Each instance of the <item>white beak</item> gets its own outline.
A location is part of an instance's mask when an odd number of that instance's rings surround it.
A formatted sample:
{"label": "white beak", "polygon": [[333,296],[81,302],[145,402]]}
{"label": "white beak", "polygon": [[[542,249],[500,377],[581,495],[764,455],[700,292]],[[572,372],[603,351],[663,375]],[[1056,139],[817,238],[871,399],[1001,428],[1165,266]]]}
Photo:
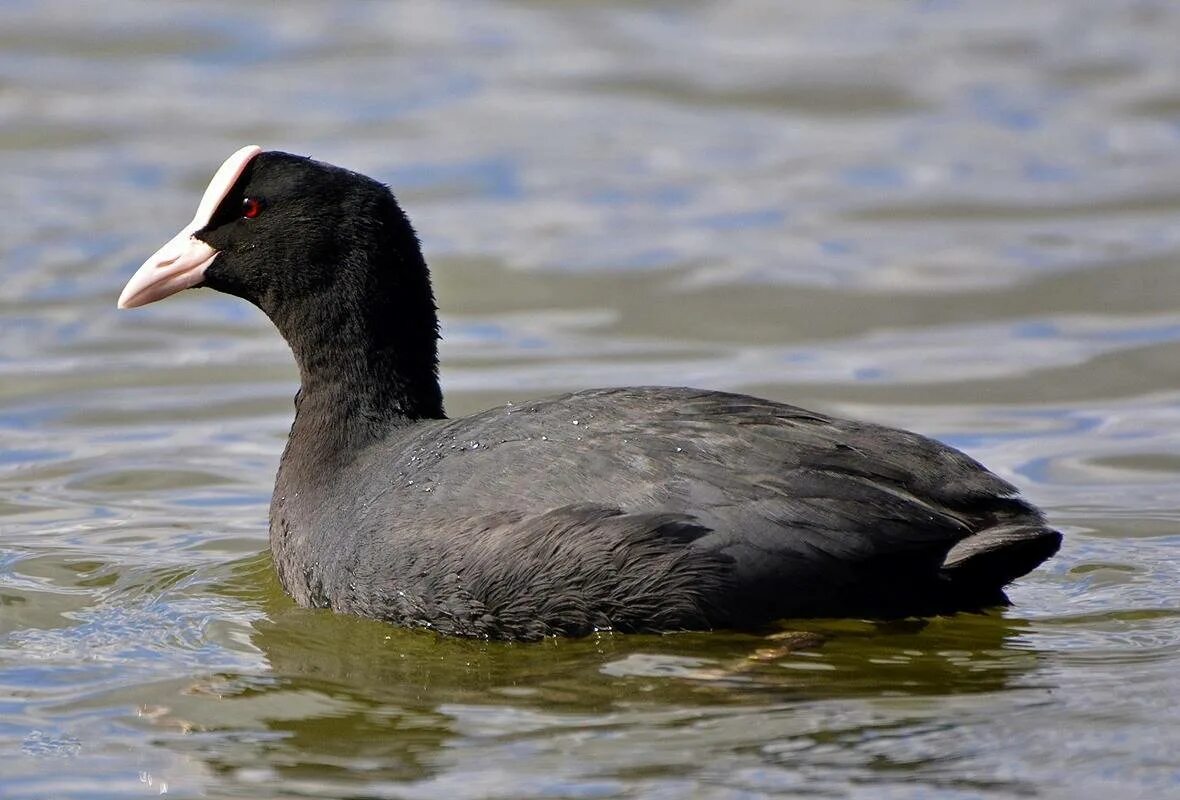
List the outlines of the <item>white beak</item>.
{"label": "white beak", "polygon": [[218,207],[228,194],[251,160],[261,152],[260,148],[252,145],[242,148],[229,157],[215,173],[203,196],[193,220],[142,264],[126,285],[118,299],[117,306],[122,309],[138,307],[164,298],[183,290],[200,284],[208,267],[217,256],[218,251],[194,236],[207,226]]}

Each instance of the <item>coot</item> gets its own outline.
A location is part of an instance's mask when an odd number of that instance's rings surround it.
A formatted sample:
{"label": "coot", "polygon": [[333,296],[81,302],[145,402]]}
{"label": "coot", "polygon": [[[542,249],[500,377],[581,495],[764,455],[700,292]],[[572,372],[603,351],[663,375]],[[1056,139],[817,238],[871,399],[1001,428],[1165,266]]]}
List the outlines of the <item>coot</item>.
{"label": "coot", "polygon": [[192,221],[136,271],[118,301],[120,308],[142,306],[189,287],[204,286],[241,297],[264,311],[289,343],[301,373],[294,423],[279,469],[270,512],[270,540],[277,574],[296,602],[457,635],[528,640],[602,630],[654,632],[731,627],[751,628],[789,617],[935,615],[1005,604],[1004,586],[1053,555],[1062,538],[1010,485],[961,452],[915,433],[843,419],[749,396],[688,388],[644,387],[598,389],[500,407],[459,419],[446,419],[437,374],[438,323],[430,279],[415,232],[388,188],[365,176],[314,160],[251,146],[234,153],[215,174]]}

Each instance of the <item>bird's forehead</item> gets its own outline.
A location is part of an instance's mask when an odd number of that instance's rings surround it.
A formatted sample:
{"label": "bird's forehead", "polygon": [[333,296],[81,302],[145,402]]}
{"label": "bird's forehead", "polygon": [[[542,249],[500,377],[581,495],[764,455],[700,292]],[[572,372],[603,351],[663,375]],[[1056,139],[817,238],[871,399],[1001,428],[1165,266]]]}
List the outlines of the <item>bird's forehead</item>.
{"label": "bird's forehead", "polygon": [[203,195],[191,225],[194,230],[198,230],[208,225],[218,207],[230,192],[251,161],[263,151],[258,146],[250,145],[240,149],[227,158],[214,174]]}

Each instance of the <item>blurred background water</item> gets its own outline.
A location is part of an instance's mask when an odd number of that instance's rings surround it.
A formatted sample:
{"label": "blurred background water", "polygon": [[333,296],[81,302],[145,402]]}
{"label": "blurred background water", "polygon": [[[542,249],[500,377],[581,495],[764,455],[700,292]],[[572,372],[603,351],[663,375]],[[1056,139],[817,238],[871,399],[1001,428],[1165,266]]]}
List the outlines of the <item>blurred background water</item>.
{"label": "blurred background water", "polygon": [[[0,796],[5,798],[232,797],[524,798],[983,797],[1157,798],[1180,793],[1180,497],[1180,5],[1161,1],[687,2],[107,2],[100,6],[14,0],[0,4]],[[734,389],[918,430],[960,446],[1024,488],[1070,536],[1060,556],[1013,588],[1013,609],[920,624],[792,623],[825,637],[821,646],[785,653],[750,635],[612,636],[525,646],[449,640],[294,607],[278,589],[265,551],[267,503],[297,380],[285,346],[255,309],[203,290],[133,313],[115,313],[114,300],[133,268],[188,219],[214,167],[246,142],[306,154],[371,174],[392,185],[423,236],[444,314],[443,381],[452,415],[568,388],[665,382]]]}

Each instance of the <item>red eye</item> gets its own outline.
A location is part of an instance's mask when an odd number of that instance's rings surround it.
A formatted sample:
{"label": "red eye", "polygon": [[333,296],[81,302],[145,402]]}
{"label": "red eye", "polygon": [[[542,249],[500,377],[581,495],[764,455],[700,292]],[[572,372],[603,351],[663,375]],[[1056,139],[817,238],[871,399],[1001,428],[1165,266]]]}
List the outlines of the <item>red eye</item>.
{"label": "red eye", "polygon": [[242,218],[249,219],[254,219],[261,213],[263,205],[261,201],[255,198],[245,197],[242,202],[241,213]]}

